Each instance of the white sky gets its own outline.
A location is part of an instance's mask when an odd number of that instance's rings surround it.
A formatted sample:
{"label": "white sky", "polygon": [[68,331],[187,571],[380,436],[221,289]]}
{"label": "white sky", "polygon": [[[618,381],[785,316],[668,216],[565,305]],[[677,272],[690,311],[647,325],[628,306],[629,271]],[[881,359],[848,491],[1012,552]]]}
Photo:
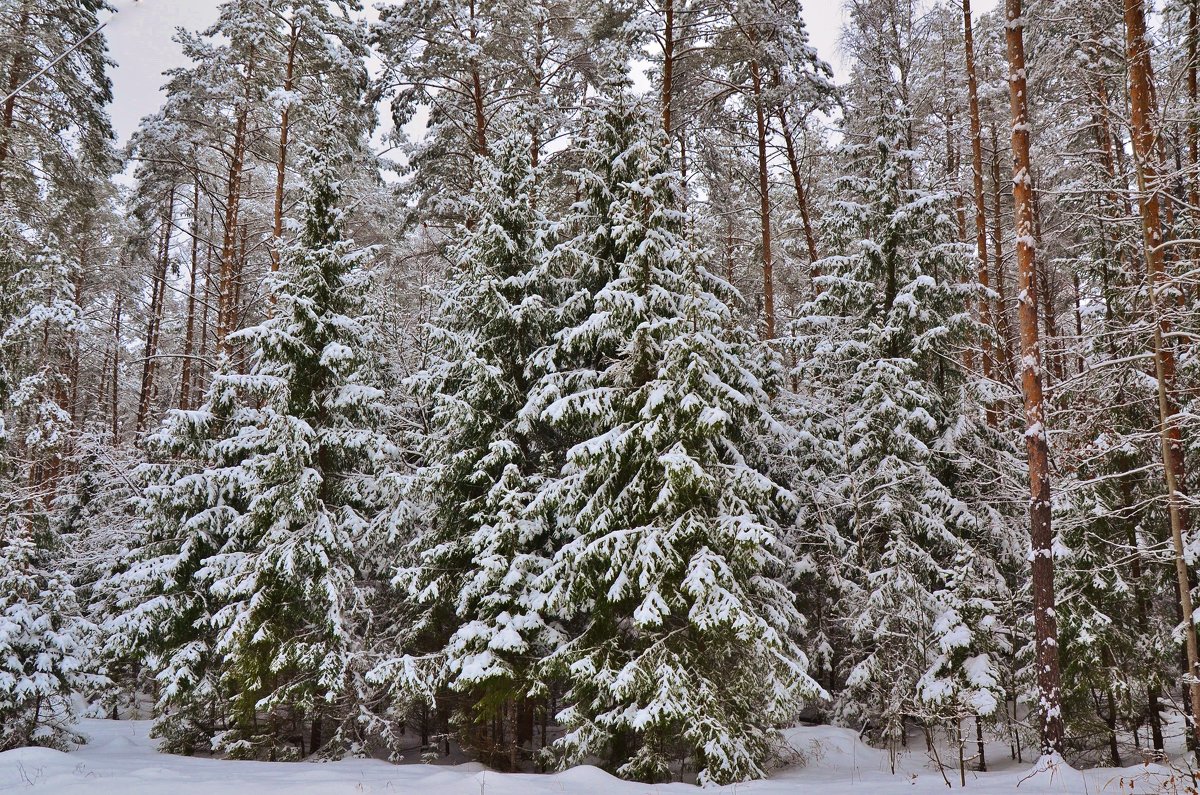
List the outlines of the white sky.
{"label": "white sky", "polygon": [[[206,27],[215,20],[220,0],[112,0],[118,12],[106,29],[111,55],[118,65],[113,74],[114,100],[111,111],[119,142],[124,142],[136,127],[140,119],[158,109],[162,100],[160,87],[164,81],[162,71],[185,64],[184,60],[172,36],[177,26],[195,30]],[[843,72],[836,49],[843,19],[842,0],[807,0],[804,4],[805,19],[814,45],[822,57],[833,65],[839,79]],[[972,7],[976,14],[991,9],[997,0],[974,0]]]}

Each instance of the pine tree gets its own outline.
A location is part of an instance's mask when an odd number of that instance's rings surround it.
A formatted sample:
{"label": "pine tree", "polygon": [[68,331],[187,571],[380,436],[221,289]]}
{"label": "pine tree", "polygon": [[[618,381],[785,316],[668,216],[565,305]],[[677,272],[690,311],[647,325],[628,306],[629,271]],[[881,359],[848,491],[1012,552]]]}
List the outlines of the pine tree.
{"label": "pine tree", "polygon": [[379,89],[388,98],[393,122],[392,140],[405,156],[403,189],[416,211],[411,219],[446,234],[468,219],[475,182],[475,158],[483,156],[518,123],[530,133],[530,159],[536,169],[548,144],[570,133],[568,123],[583,96],[588,75],[595,69],[596,43],[585,40],[587,24],[567,0],[421,0],[382,3],[373,36],[384,64]]}
{"label": "pine tree", "polygon": [[15,205],[20,218],[31,223],[41,214],[40,202],[48,186],[61,188],[89,171],[102,170],[112,157],[110,140],[113,132],[104,106],[112,99],[104,34],[89,35],[99,26],[99,14],[110,7],[104,0],[16,0],[5,3],[0,19],[0,155],[0,198]]}
{"label": "pine tree", "polygon": [[[361,636],[370,608],[357,581],[361,550],[369,543],[379,498],[375,472],[390,454],[391,445],[379,432],[382,393],[376,387],[370,319],[362,315],[367,277],[362,253],[342,236],[343,217],[333,158],[318,152],[312,157],[300,236],[286,251],[275,312],[267,321],[238,334],[253,352],[248,372],[238,374],[227,363],[215,378],[204,407],[194,412],[174,412],[151,444],[164,461],[146,466],[144,501],[152,540],[123,580],[142,587],[146,601],[133,605],[114,626],[130,644],[145,640],[155,654],[162,691],[158,729],[174,750],[187,750],[205,738],[232,756],[286,756],[288,735],[309,730],[308,751],[320,750],[331,739],[324,731],[332,723],[338,743],[354,741],[358,707],[347,703],[352,678],[364,669]],[[216,731],[228,718],[229,730]]]}
{"label": "pine tree", "polygon": [[567,524],[568,539],[542,577],[547,609],[559,616],[568,637],[543,663],[569,686],[560,718],[568,732],[554,744],[563,764],[605,757],[620,775],[647,781],[666,780],[681,762],[692,767],[700,781],[719,783],[763,776],[776,725],[794,719],[801,703],[822,693],[806,673],[807,661],[797,642],[805,623],[784,583],[791,553],[780,539],[796,507],[792,496],[766,470],[766,439],[777,429],[753,347],[732,322],[731,305],[736,299],[729,285],[706,270],[703,253],[687,238],[687,218],[678,208],[679,174],[669,168],[662,134],[643,110],[619,95],[596,112],[583,143],[576,239],[571,245],[577,288],[562,306],[562,325],[550,352],[556,366],[532,401],[570,444],[562,472],[547,482],[537,500]]}
{"label": "pine tree", "polygon": [[773,244],[768,152],[772,116],[779,116],[786,122],[786,111],[798,109],[802,116],[828,105],[835,92],[830,69],[809,45],[799,3],[793,0],[743,1],[733,4],[717,35],[714,49],[722,60],[715,76],[717,86],[736,88],[747,115],[753,117],[753,122],[747,123],[757,151],[757,181],[764,320],[764,333],[767,338],[776,337],[775,280],[774,269],[778,243]]}

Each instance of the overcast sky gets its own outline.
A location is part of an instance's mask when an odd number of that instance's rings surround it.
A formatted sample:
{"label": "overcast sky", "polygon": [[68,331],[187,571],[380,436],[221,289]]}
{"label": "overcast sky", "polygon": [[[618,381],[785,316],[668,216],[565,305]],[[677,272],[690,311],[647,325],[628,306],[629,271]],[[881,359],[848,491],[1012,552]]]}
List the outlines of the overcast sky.
{"label": "overcast sky", "polygon": [[[118,11],[106,30],[112,56],[118,65],[113,75],[114,99],[111,111],[119,141],[124,142],[142,117],[157,110],[163,99],[159,88],[164,81],[161,74],[164,70],[185,64],[178,46],[171,38],[176,28],[200,29],[212,23],[221,0],[112,0]],[[813,43],[822,57],[832,64],[841,78],[837,44],[842,24],[842,0],[807,0],[804,4],[805,17]],[[996,0],[973,0],[973,9],[977,14],[994,6]]]}

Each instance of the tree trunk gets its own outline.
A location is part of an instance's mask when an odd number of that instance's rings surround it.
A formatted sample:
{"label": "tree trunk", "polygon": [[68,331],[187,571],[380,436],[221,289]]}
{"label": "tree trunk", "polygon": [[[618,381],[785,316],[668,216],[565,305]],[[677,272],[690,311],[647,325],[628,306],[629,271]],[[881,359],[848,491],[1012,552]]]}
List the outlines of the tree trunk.
{"label": "tree trunk", "polygon": [[758,60],[751,60],[750,67],[755,106],[758,164],[758,177],[760,197],[760,219],[762,254],[764,308],[765,318],[765,338],[770,340],[775,338],[776,327],[772,255],[771,246],[770,206],[767,151],[767,134],[765,112],[763,103],[761,75]]}
{"label": "tree trunk", "polygon": [[[284,192],[289,145],[291,100],[285,100],[281,115],[276,171],[273,216],[273,238],[270,250],[272,272],[278,272],[281,259],[280,247],[282,242]],[[303,21],[297,23],[293,19],[290,33],[283,86],[284,92],[290,94],[294,86],[296,53],[303,26]],[[271,300],[272,306],[276,300],[272,290]]]}
{"label": "tree trunk", "polygon": [[[985,290],[990,290],[988,262],[987,220],[984,190],[982,144],[982,130],[980,117],[974,49],[972,12],[969,0],[962,0],[964,23],[964,44],[968,91],[969,124],[971,139],[976,241],[978,264],[978,281]],[[982,370],[985,381],[993,381],[993,356],[989,334],[993,331],[989,297],[985,296],[980,300],[979,309],[981,322],[985,328],[982,343]],[[994,427],[998,421],[994,407],[989,403],[986,412],[988,423]]]}
{"label": "tree trunk", "polygon": [[1038,326],[1035,225],[1030,164],[1030,127],[1028,114],[1021,0],[1006,0],[1006,37],[1012,134],[1014,211],[1019,295],[1018,303],[1022,348],[1021,376],[1026,418],[1026,443],[1029,462],[1033,600],[1037,674],[1041,720],[1042,753],[1059,753],[1063,750],[1064,730],[1061,708],[1061,681],[1058,653],[1048,451],[1042,388],[1042,363]]}
{"label": "tree trunk", "polygon": [[[1190,589],[1190,579],[1184,544],[1188,520],[1183,492],[1184,467],[1182,434],[1177,422],[1177,410],[1172,392],[1175,367],[1174,356],[1166,341],[1170,332],[1169,322],[1160,304],[1161,280],[1165,278],[1159,196],[1159,167],[1155,160],[1154,83],[1142,0],[1125,0],[1124,9],[1131,118],[1131,135],[1139,190],[1138,201],[1142,222],[1144,255],[1153,326],[1153,347],[1159,415],[1159,430],[1167,491],[1169,520],[1174,554],[1188,673],[1191,678],[1189,693],[1193,717],[1200,714],[1200,662]],[[1200,754],[1200,722],[1193,720],[1191,728]]]}
{"label": "tree trunk", "polygon": [[112,445],[118,445],[120,436],[119,419],[119,377],[123,296],[123,292],[119,287],[114,301],[113,318],[113,367],[110,384],[112,405],[111,420]]}
{"label": "tree trunk", "polygon": [[[13,55],[11,64],[8,85],[5,91],[6,99],[3,106],[2,119],[3,128],[0,132],[0,200],[3,200],[3,179],[5,171],[5,165],[12,150],[11,141],[15,122],[16,94],[21,83],[27,55],[25,50],[21,49]],[[30,20],[29,2],[23,3],[15,38],[19,41],[27,37]]]}
{"label": "tree trunk", "polygon": [[[78,327],[72,327],[69,333],[68,348],[68,382],[70,391],[69,402],[69,412],[72,425],[78,426],[81,419],[80,389],[82,380],[81,375],[81,354],[79,340],[80,336]],[[84,276],[88,270],[89,243],[95,239],[90,221],[82,229],[78,250],[79,266],[72,275],[73,300],[76,306],[83,307],[85,303],[84,292]]]}
{"label": "tree trunk", "polygon": [[175,190],[172,186],[163,219],[158,256],[152,278],[152,289],[147,328],[142,375],[135,429],[139,433],[143,430],[148,419],[154,392],[154,379],[161,326],[164,312],[172,227],[174,215],[174,200]]}
{"label": "tree trunk", "polygon": [[1003,249],[1003,235],[1002,190],[999,145],[994,127],[992,133],[992,170],[994,206],[993,211],[993,241],[994,245],[995,287],[997,295],[997,309],[995,315],[1002,344],[1000,350],[1001,362],[1006,380],[1011,379],[1014,373],[1013,333],[1009,321]]}
{"label": "tree trunk", "polygon": [[[1038,272],[1038,308],[1042,313],[1042,321],[1045,333],[1042,357],[1046,368],[1042,375],[1054,375],[1056,383],[1062,381],[1063,377],[1061,338],[1058,334],[1057,316],[1054,309],[1057,304],[1057,281],[1050,279],[1050,263],[1043,257],[1036,257]],[[1038,191],[1038,187],[1031,170],[1030,175],[1030,193],[1033,203],[1033,239],[1042,240],[1042,197]]]}
{"label": "tree trunk", "polygon": [[1196,122],[1195,115],[1198,110],[1198,94],[1197,59],[1200,54],[1200,0],[1192,0],[1189,4],[1187,58],[1187,85],[1188,105],[1190,112],[1187,128],[1187,145],[1192,176],[1188,181],[1188,194],[1193,226],[1200,227],[1200,131]]}
{"label": "tree trunk", "polygon": [[977,750],[978,762],[977,770],[980,772],[987,772],[987,767],[985,753],[985,743],[981,717],[975,716],[975,729]]}
{"label": "tree trunk", "polygon": [[[810,218],[808,200],[791,129],[789,125],[785,109],[781,106],[777,112],[785,144],[785,148],[796,194],[798,208],[800,213],[807,250],[810,258],[810,280],[820,276],[819,268],[815,264],[819,258],[814,230]],[[814,288],[817,293],[820,289]]]}
{"label": "tree trunk", "polygon": [[[482,81],[478,65],[472,61],[471,70],[471,88],[474,116],[474,145],[475,155],[484,156],[488,153],[486,127],[486,118],[484,104]],[[475,20],[477,11],[475,0],[470,0],[469,5],[470,18],[468,35],[472,48],[476,47],[478,34]]]}
{"label": "tree trunk", "polygon": [[324,742],[323,733],[323,720],[321,716],[317,715],[312,720],[310,728],[309,747],[309,754],[313,754],[320,750]]}
{"label": "tree trunk", "polygon": [[239,223],[242,178],[246,146],[250,93],[250,83],[253,72],[253,47],[247,65],[244,94],[241,107],[237,111],[233,144],[228,172],[219,278],[216,344],[218,353],[229,354],[228,336],[236,327],[236,311],[234,295],[234,285],[237,268],[238,245],[237,235]]}
{"label": "tree trunk", "polygon": [[186,324],[180,386],[179,409],[186,410],[190,409],[193,365],[192,359],[195,349],[195,321],[199,242],[200,183],[198,170],[194,176],[189,283],[186,318]]}
{"label": "tree trunk", "polygon": [[[1111,213],[1123,212],[1123,217],[1132,217],[1132,210],[1123,174],[1118,171],[1118,162],[1114,150],[1116,146],[1112,130],[1108,105],[1108,94],[1103,77],[1096,79],[1096,109],[1095,127],[1100,161],[1109,179],[1109,188],[1105,193]],[[1113,257],[1123,264],[1127,278],[1132,278],[1137,269],[1127,262],[1127,248],[1121,245],[1119,230],[1116,223],[1104,224],[1108,231],[1102,231],[1100,235],[1107,235],[1108,245],[1113,249]],[[1102,214],[1101,221],[1107,220]]]}
{"label": "tree trunk", "polygon": [[661,93],[661,109],[663,129],[669,140],[672,133],[672,105],[675,39],[674,18],[675,7],[674,0],[665,0],[663,38],[663,67]]}
{"label": "tree trunk", "polygon": [[[208,356],[210,351],[210,310],[214,305],[214,263],[216,259],[215,244],[211,241],[216,222],[216,209],[210,207],[209,219],[207,227],[209,231],[206,244],[204,300],[201,308],[199,354],[202,360]],[[200,384],[196,383],[198,392]]]}

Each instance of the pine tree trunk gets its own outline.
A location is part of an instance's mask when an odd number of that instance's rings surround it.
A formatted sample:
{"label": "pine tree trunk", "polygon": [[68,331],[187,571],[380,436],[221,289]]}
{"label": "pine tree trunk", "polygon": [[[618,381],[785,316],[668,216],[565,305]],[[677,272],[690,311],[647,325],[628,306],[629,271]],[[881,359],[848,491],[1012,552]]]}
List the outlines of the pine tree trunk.
{"label": "pine tree trunk", "polygon": [[[248,257],[249,248],[248,241],[248,228],[246,224],[242,224],[239,229],[240,233],[240,239],[235,247],[236,251],[234,260],[235,266],[233,271],[232,286],[232,295],[230,303],[231,321],[231,330],[239,328],[243,308],[243,290],[245,286],[243,276]],[[236,352],[230,345],[228,353],[236,358],[245,351],[245,343]]]}
{"label": "pine tree trunk", "polygon": [[[978,280],[985,290],[990,290],[988,262],[987,220],[983,176],[982,131],[980,116],[974,49],[972,11],[969,0],[962,0],[964,23],[964,44],[967,79],[969,123],[971,142],[976,241],[978,263]],[[984,296],[980,301],[979,308],[981,322],[985,331],[982,341],[982,370],[985,381],[993,381],[993,356],[989,334],[993,329],[989,297]],[[994,427],[997,422],[995,408],[989,403],[986,412],[988,424]]]}
{"label": "pine tree trunk", "polygon": [[760,197],[760,216],[765,324],[765,336],[767,340],[775,339],[776,333],[775,300],[773,278],[773,270],[767,149],[767,134],[765,112],[763,101],[761,75],[758,61],[754,59],[750,64],[756,123],[758,164],[758,177]]}
{"label": "pine tree trunk", "polygon": [[[1155,161],[1154,86],[1143,4],[1141,0],[1125,0],[1124,9],[1131,118],[1131,136],[1139,188],[1138,201],[1143,226],[1143,247],[1153,324],[1153,343],[1161,445],[1167,491],[1169,517],[1188,671],[1191,677],[1189,692],[1192,715],[1200,715],[1200,661],[1190,588],[1191,584],[1184,543],[1188,521],[1183,490],[1184,473],[1183,442],[1173,392],[1175,364],[1173,352],[1166,343],[1171,328],[1161,305],[1161,281],[1165,278],[1159,196],[1159,166]],[[1193,720],[1191,729],[1200,747],[1200,722]]]}
{"label": "pine tree trunk", "polygon": [[[1064,379],[1064,372],[1060,336],[1057,329],[1057,322],[1055,310],[1055,281],[1051,279],[1050,263],[1044,258],[1037,258],[1039,293],[1041,300],[1042,321],[1045,329],[1044,346],[1044,360],[1057,383]],[[1033,204],[1035,240],[1042,241],[1042,232],[1039,193],[1035,184],[1031,182],[1031,191]]]}
{"label": "pine tree trunk", "polygon": [[[477,63],[472,62],[470,74],[471,80],[471,92],[474,115],[474,153],[479,156],[486,156],[488,152],[486,126],[486,118],[484,104],[482,80]],[[473,50],[477,45],[478,33],[476,23],[476,0],[469,0],[469,13],[470,17],[468,34]]]}
{"label": "pine tree trunk", "polygon": [[[281,259],[280,247],[282,242],[284,193],[289,146],[291,102],[290,98],[285,100],[280,119],[280,133],[276,166],[276,176],[273,213],[273,239],[270,247],[271,269],[273,273],[278,272]],[[283,86],[284,92],[290,94],[294,86],[296,53],[303,24],[293,20],[291,26]],[[271,304],[275,303],[275,296],[272,291]]]}
{"label": "pine tree trunk", "polygon": [[1082,373],[1085,369],[1084,346],[1083,347],[1084,333],[1082,318],[1082,311],[1083,301],[1078,271],[1072,270],[1072,280],[1075,330],[1075,336],[1077,348],[1076,359],[1076,373]]}
{"label": "pine tree trunk", "polygon": [[[1108,94],[1103,78],[1096,79],[1096,111],[1095,126],[1100,162],[1108,178],[1109,183],[1106,195],[1111,212],[1121,210],[1126,218],[1133,214],[1123,177],[1118,170],[1117,157],[1114,153],[1115,143],[1111,125],[1108,104]],[[1116,258],[1124,264],[1127,274],[1131,277],[1138,270],[1127,262],[1125,247],[1121,246],[1119,232],[1116,224],[1104,224],[1111,233],[1108,240]]]}
{"label": "pine tree trunk", "polygon": [[138,434],[143,430],[148,419],[154,392],[154,380],[160,333],[164,311],[172,226],[174,219],[174,203],[175,189],[172,185],[163,219],[159,251],[152,279],[152,293],[148,319],[141,383],[135,429]]}
{"label": "pine tree trunk", "polygon": [[[957,222],[958,242],[965,242],[967,233],[965,210],[963,202],[963,192],[961,187],[959,155],[955,140],[953,125],[953,109],[947,105],[944,110],[945,117],[944,132],[945,156],[945,171],[947,184],[953,185],[954,203],[954,214]],[[976,371],[976,360],[974,347],[968,345],[963,347],[962,356],[963,369],[968,373]],[[944,60],[943,67],[943,78],[949,80],[949,71]],[[968,277],[964,273],[960,280],[964,283],[968,282]],[[944,379],[939,375],[939,387]],[[961,737],[961,725],[958,731]]]}
{"label": "pine tree trunk", "polygon": [[186,411],[190,407],[193,365],[192,359],[195,348],[195,328],[197,273],[199,266],[199,236],[200,188],[199,171],[194,176],[189,283],[186,317],[186,323],[180,385],[179,408]]}
{"label": "pine tree trunk", "polygon": [[[1193,226],[1200,227],[1200,129],[1197,124],[1195,115],[1200,109],[1200,102],[1197,71],[1197,59],[1200,55],[1200,7],[1200,0],[1190,0],[1188,16],[1187,64],[1187,84],[1188,106],[1190,113],[1187,129],[1187,148],[1192,175],[1188,182],[1189,203]],[[1193,256],[1199,253],[1193,248]]]}
{"label": "pine tree trunk", "polygon": [[[207,243],[205,247],[206,251],[204,298],[202,305],[200,320],[200,330],[199,357],[202,362],[210,353],[210,309],[214,307],[214,264],[217,258],[214,244],[212,240],[212,235],[216,222],[216,208],[210,207],[209,218],[207,227],[208,231]],[[198,380],[194,375],[197,391],[203,391]]]}
{"label": "pine tree trunk", "polygon": [[241,107],[237,111],[232,150],[228,172],[224,216],[224,225],[219,276],[217,323],[215,335],[218,353],[229,354],[228,337],[235,329],[236,308],[234,294],[234,285],[237,267],[237,235],[239,222],[242,181],[246,144],[250,95],[250,86],[254,65],[254,55],[252,47],[245,77],[244,94]]}
{"label": "pine tree trunk", "polygon": [[1006,0],[1006,34],[1012,131],[1014,213],[1019,291],[1018,303],[1022,346],[1021,376],[1026,416],[1026,442],[1029,466],[1033,604],[1042,753],[1059,753],[1063,750],[1064,730],[1061,708],[1061,681],[1056,620],[1050,478],[1042,385],[1042,361],[1038,329],[1035,225],[1030,160],[1030,126],[1028,114],[1021,0]]}
{"label": "pine tree trunk", "polygon": [[[536,24],[538,46],[534,60],[534,73],[536,77],[534,84],[534,97],[532,101],[532,106],[539,109],[543,106],[544,85],[547,79],[545,68],[547,57],[545,50],[541,45],[546,35],[546,21],[540,17]],[[530,125],[530,164],[531,168],[536,180],[539,167],[541,146],[542,146],[540,121],[536,116]],[[534,191],[530,199],[536,204],[538,197],[538,192]]]}
{"label": "pine tree trunk", "polygon": [[[0,132],[0,200],[3,200],[5,166],[12,149],[11,139],[15,122],[16,92],[22,81],[26,57],[26,51],[22,48],[13,55],[10,69],[8,85],[5,90],[6,99],[3,106],[2,119],[3,128]],[[30,21],[30,9],[28,0],[22,6],[20,21],[17,25],[15,39],[22,41],[27,38]]]}
{"label": "pine tree trunk", "polygon": [[993,210],[993,232],[995,275],[995,290],[997,294],[997,307],[996,311],[997,327],[1002,339],[1000,351],[1004,373],[1007,380],[1011,379],[1015,373],[1013,345],[1014,335],[1009,321],[1004,260],[1003,255],[1003,232],[1002,189],[999,144],[993,127],[992,134],[992,172],[994,205]]}
{"label": "pine tree trunk", "polygon": [[[72,425],[78,426],[81,418],[81,402],[80,397],[81,379],[81,357],[79,328],[73,327],[69,333],[68,366],[68,382],[70,391],[69,402],[69,411]],[[72,279],[73,300],[76,306],[83,307],[85,303],[83,278],[88,268],[88,258],[89,250],[87,243],[95,239],[90,219],[79,236],[80,241],[78,252],[79,267],[75,270]]]}
{"label": "pine tree trunk", "polygon": [[675,37],[674,15],[675,11],[674,0],[665,0],[663,38],[663,66],[661,92],[661,109],[663,129],[669,141],[672,132],[672,101],[673,89]]}
{"label": "pine tree trunk", "polygon": [[113,366],[110,385],[111,391],[111,416],[110,421],[112,438],[111,443],[116,446],[119,442],[119,378],[123,297],[123,293],[119,288],[114,301],[113,318]]}
{"label": "pine tree trunk", "polygon": [[[810,281],[821,275],[818,268],[815,264],[819,258],[815,234],[810,217],[808,200],[791,129],[789,125],[785,109],[780,107],[777,113],[780,123],[790,170],[792,176],[807,249],[810,259]],[[815,288],[815,292],[820,292],[820,288]]]}

